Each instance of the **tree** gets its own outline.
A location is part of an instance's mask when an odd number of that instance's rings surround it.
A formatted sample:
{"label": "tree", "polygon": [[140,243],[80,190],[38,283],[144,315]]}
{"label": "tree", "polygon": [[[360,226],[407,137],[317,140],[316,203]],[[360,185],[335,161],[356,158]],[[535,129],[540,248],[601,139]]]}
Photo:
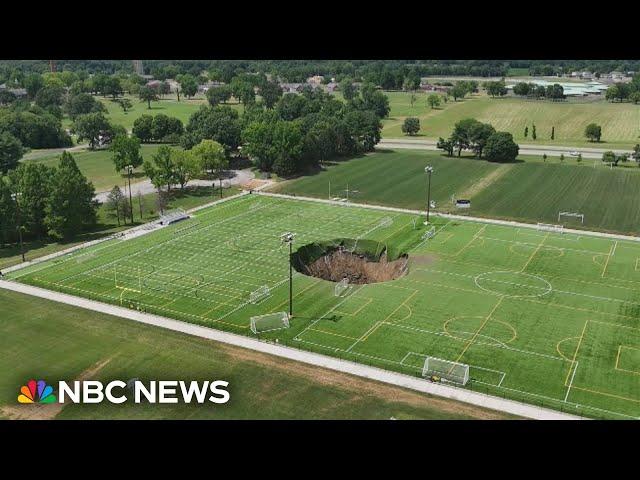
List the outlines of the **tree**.
{"label": "tree", "polygon": [[532,138],[533,140],[537,140],[537,136],[536,127],[534,123],[532,126]]}
{"label": "tree", "polygon": [[220,103],[226,103],[231,97],[232,93],[230,88],[225,85],[221,85],[223,86],[209,88],[206,93],[206,96],[210,105],[214,107]]}
{"label": "tree", "polygon": [[438,149],[442,149],[447,155],[447,156],[451,156],[453,155],[453,151],[455,146],[453,141],[444,139],[445,138],[440,137],[437,143],[437,147]]}
{"label": "tree", "polygon": [[602,133],[601,126],[594,123],[590,123],[592,124],[587,125],[585,129],[585,137],[587,137],[590,142],[600,142]]}
{"label": "tree", "polygon": [[525,126],[524,133],[524,137],[527,138],[528,136],[528,126]]}
{"label": "tree", "polygon": [[561,153],[560,157],[560,161],[561,163],[564,162],[565,157],[564,153]]}
{"label": "tree", "polygon": [[97,112],[106,112],[106,108],[101,102],[96,100],[92,95],[85,93],[81,93],[69,96],[65,105],[65,109],[72,121],[80,115]]}
{"label": "tree", "polygon": [[188,98],[195,96],[197,92],[198,88],[198,84],[196,80],[191,74],[186,74],[181,76],[179,81],[182,93]]}
{"label": "tree", "polygon": [[463,150],[472,148],[472,143],[471,133],[474,127],[481,123],[475,119],[468,118],[459,121],[454,125],[454,129],[450,137],[450,139],[454,144],[458,151],[458,156],[461,157],[461,151]]}
{"label": "tree", "polygon": [[[192,151],[184,150],[172,149],[170,156],[173,166],[174,176],[176,181],[180,186],[181,190],[183,190],[187,183],[193,178],[199,176],[202,172],[202,163],[199,158],[192,153]],[[222,150],[221,145],[220,148]]]}
{"label": "tree", "polygon": [[17,225],[16,203],[12,195],[14,193],[14,189],[9,181],[9,177],[0,175],[0,247],[2,248],[13,240]]}
{"label": "tree", "polygon": [[35,98],[35,104],[40,107],[46,110],[51,111],[59,110],[64,101],[65,89],[61,86],[45,86],[39,90]]}
{"label": "tree", "polygon": [[44,85],[44,81],[41,75],[36,73],[34,73],[29,75],[24,79],[23,83],[26,90],[28,98],[34,100],[38,92]]}
{"label": "tree", "polygon": [[303,143],[303,156],[309,165],[323,164],[327,160],[338,154],[338,134],[334,124],[327,120],[320,120],[311,127],[306,134]]}
{"label": "tree", "polygon": [[634,147],[632,157],[634,160],[640,164],[640,144],[636,144]]}
{"label": "tree", "polygon": [[297,171],[297,160],[301,157],[302,149],[302,137],[299,125],[293,122],[281,121],[274,122],[252,122],[243,132],[243,139],[246,144],[243,149],[262,171],[272,171],[281,176],[289,176]]}
{"label": "tree", "polygon": [[283,93],[278,83],[272,82],[265,82],[260,88],[260,93],[263,102],[266,108],[272,109],[281,97],[282,97]]}
{"label": "tree", "polygon": [[220,106],[214,107],[206,106],[202,106],[199,110],[192,114],[185,129],[185,135],[181,138],[181,143],[184,148],[189,149],[200,142],[204,139],[211,139],[216,141],[223,145],[227,154],[239,146],[241,138],[241,130],[238,112],[227,106]]}
{"label": "tree", "polygon": [[527,82],[519,82],[514,85],[513,89],[513,93],[516,95],[521,96],[528,96],[532,91],[531,85]]}
{"label": "tree", "polygon": [[507,89],[504,82],[498,81],[493,82],[487,82],[486,87],[487,93],[493,97],[499,96],[503,96],[507,94]]}
{"label": "tree", "polygon": [[47,198],[50,192],[50,187],[49,180],[53,173],[53,169],[41,163],[29,162],[25,162],[18,168],[15,181],[17,185],[17,190],[21,193],[20,200],[20,206],[21,222],[27,231],[34,235],[39,239],[46,234],[45,219],[45,211]]}
{"label": "tree", "polygon": [[194,146],[191,151],[195,157],[200,159],[201,164],[201,168],[210,173],[216,171],[220,172],[228,167],[228,160],[223,146],[215,141],[206,139],[201,141],[198,145]]}
{"label": "tree", "polygon": [[418,118],[410,117],[405,119],[401,129],[404,134],[412,136],[417,134],[420,129],[420,123]]}
{"label": "tree", "polygon": [[582,155],[580,152],[577,157],[577,161],[578,163],[582,162]]}
{"label": "tree", "polygon": [[475,153],[477,158],[482,158],[484,149],[489,138],[496,132],[492,125],[485,123],[478,122],[471,125],[469,132],[470,145]]}
{"label": "tree", "polygon": [[97,202],[93,201],[94,187],[79,170],[72,155],[65,151],[61,156],[60,160],[51,177],[51,187],[45,210],[46,214],[45,221],[50,236],[59,239],[68,239],[80,232],[95,225],[96,219]]}
{"label": "tree", "polygon": [[153,120],[153,116],[145,114],[143,114],[134,121],[133,125],[132,134],[138,138],[144,143],[151,141],[153,139],[152,130]]}
{"label": "tree", "polygon": [[616,85],[612,85],[606,90],[605,95],[605,99],[612,102],[619,98],[620,94],[620,90],[618,86]]}
{"label": "tree", "polygon": [[133,168],[137,168],[143,164],[143,159],[140,153],[140,139],[135,136],[130,137],[124,136],[117,136],[112,142],[110,149],[112,153],[112,160],[115,166],[116,171],[120,172],[125,170],[127,166],[131,165]]}
{"label": "tree", "polygon": [[545,162],[545,164],[548,157],[546,153],[544,153],[542,157],[543,158],[543,162]]}
{"label": "tree", "polygon": [[361,94],[362,96],[362,110],[371,110],[380,118],[386,118],[388,115],[390,110],[388,97],[381,92],[377,90],[371,84],[363,86]]}
{"label": "tree", "polygon": [[340,82],[339,87],[343,95],[344,99],[348,102],[352,101],[356,97],[358,93],[356,86],[353,83],[353,79],[347,77]]}
{"label": "tree", "polygon": [[629,100],[635,104],[636,104],[640,103],[640,91],[635,91],[630,94],[628,98],[629,98]]}
{"label": "tree", "polygon": [[243,104],[244,107],[255,102],[255,93],[253,85],[247,81],[243,80],[239,77],[235,77],[231,82],[230,87],[234,97]]}
{"label": "tree", "polygon": [[92,151],[100,144],[109,139],[113,130],[111,125],[105,116],[101,113],[91,113],[78,116],[73,123],[72,130],[77,136],[79,142],[86,140],[89,142],[89,147]]}
{"label": "tree", "polygon": [[152,109],[150,104],[153,100],[154,102],[159,100],[158,94],[157,94],[156,90],[148,86],[142,86],[139,92],[139,96],[140,100],[147,103],[148,109]]}
{"label": "tree", "polygon": [[143,164],[144,173],[151,181],[154,186],[160,191],[162,186],[166,185],[167,189],[167,193],[171,191],[171,185],[176,181],[173,163],[171,158],[173,148],[163,145],[157,151],[152,157],[152,161],[145,161]]}
{"label": "tree", "polygon": [[0,132],[0,174],[4,174],[18,166],[18,164],[23,155],[24,150],[21,141],[9,132]]}
{"label": "tree", "polygon": [[466,86],[461,82],[457,82],[454,86],[449,92],[456,102],[460,98],[464,98],[464,96],[468,93],[467,90]]}
{"label": "tree", "polygon": [[133,107],[132,101],[127,98],[124,98],[116,100],[116,102],[122,109],[125,114]]}
{"label": "tree", "polygon": [[427,97],[427,102],[431,109],[435,109],[435,108],[440,106],[441,102],[441,100],[440,95],[433,93]]}
{"label": "tree", "polygon": [[551,135],[551,140],[554,140],[555,138],[555,128],[556,127],[552,126]]}
{"label": "tree", "polygon": [[499,162],[513,162],[517,158],[519,151],[519,146],[514,142],[511,134],[507,132],[496,132],[490,136],[486,142],[485,151],[486,158],[490,161]]}
{"label": "tree", "polygon": [[108,195],[105,205],[106,210],[110,213],[111,216],[115,216],[117,220],[118,226],[120,226],[120,222],[121,212],[124,223],[126,224],[127,212],[126,208],[123,208],[126,198],[123,192],[118,186],[114,186]]}
{"label": "tree", "polygon": [[607,151],[603,153],[602,158],[602,162],[609,163],[613,164],[616,167],[619,159],[613,151]]}

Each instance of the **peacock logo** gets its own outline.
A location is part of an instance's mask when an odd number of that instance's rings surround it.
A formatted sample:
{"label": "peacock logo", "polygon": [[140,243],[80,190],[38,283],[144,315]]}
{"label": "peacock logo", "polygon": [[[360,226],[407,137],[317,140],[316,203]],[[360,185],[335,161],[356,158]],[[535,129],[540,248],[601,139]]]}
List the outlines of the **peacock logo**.
{"label": "peacock logo", "polygon": [[19,403],[29,404],[32,403],[42,403],[47,404],[56,402],[56,397],[53,393],[53,388],[46,384],[45,380],[39,380],[37,381],[32,379],[27,382],[27,385],[23,385],[20,389],[20,393],[17,399]]}

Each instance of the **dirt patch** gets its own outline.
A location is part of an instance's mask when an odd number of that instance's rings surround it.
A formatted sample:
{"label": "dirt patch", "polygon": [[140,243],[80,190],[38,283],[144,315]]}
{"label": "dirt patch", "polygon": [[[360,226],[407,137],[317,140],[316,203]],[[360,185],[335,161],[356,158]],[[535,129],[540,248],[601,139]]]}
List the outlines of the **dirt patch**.
{"label": "dirt patch", "polygon": [[478,194],[496,181],[508,172],[513,166],[513,164],[502,164],[482,178],[480,179],[465,190],[457,194],[457,198],[469,199]]}
{"label": "dirt patch", "polygon": [[494,420],[508,418],[506,414],[450,400],[433,397],[424,394],[347,374],[302,363],[283,359],[262,353],[223,344],[216,345],[233,359],[246,362],[251,362],[284,373],[288,376],[303,377],[323,385],[335,388],[339,388],[352,393],[357,396],[372,396],[384,399],[388,401],[403,403],[418,408],[431,408],[445,412],[477,419]]}
{"label": "dirt patch", "polygon": [[393,280],[405,275],[407,271],[408,256],[404,255],[394,261],[388,261],[386,252],[381,255],[377,261],[373,261],[365,254],[354,253],[342,248],[329,251],[324,255],[310,263],[302,263],[301,273],[337,283],[347,277],[350,284],[366,284],[383,282]]}
{"label": "dirt patch", "polygon": [[[62,403],[40,404],[22,405],[13,405],[0,407],[0,413],[7,418],[14,420],[50,420],[55,418],[63,409],[68,402]],[[100,361],[90,367],[81,373],[75,380],[81,381],[91,379],[103,368],[111,361],[113,357]]]}

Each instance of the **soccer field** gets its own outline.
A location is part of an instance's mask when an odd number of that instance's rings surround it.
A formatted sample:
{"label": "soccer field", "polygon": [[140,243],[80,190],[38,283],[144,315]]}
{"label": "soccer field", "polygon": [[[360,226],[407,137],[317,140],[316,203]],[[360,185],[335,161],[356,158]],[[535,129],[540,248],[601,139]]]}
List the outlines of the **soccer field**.
{"label": "soccer field", "polygon": [[[282,232],[296,232],[295,248],[314,242],[345,238],[377,240],[397,252],[408,252],[408,274],[394,281],[351,286],[343,297],[335,297],[335,283],[294,272],[294,315],[288,327],[257,334],[264,339],[419,376],[427,356],[469,365],[470,380],[465,388],[597,418],[640,418],[640,243],[634,242],[434,217],[435,237],[423,238],[427,228],[411,214],[258,195],[246,195],[197,212],[190,219],[137,238],[117,239],[9,274],[10,278],[29,284],[135,308],[241,334],[255,335],[250,328],[250,317],[288,310],[288,249],[279,242]],[[267,285],[268,293],[250,303],[251,293]]]}

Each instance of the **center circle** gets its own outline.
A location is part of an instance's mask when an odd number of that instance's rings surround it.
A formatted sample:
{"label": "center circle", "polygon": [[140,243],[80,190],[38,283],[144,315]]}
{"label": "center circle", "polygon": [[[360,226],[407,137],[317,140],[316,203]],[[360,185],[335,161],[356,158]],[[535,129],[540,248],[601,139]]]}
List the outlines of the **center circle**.
{"label": "center circle", "polygon": [[477,287],[491,294],[508,297],[540,297],[549,294],[553,289],[552,285],[542,277],[521,272],[507,271],[494,271],[480,274],[475,277],[474,281]]}
{"label": "center circle", "polygon": [[367,239],[342,239],[316,242],[301,246],[297,251],[292,254],[292,264],[294,269],[300,273],[333,282],[345,282],[349,284],[365,284],[391,281],[406,275],[408,268],[408,255],[389,244]]}

